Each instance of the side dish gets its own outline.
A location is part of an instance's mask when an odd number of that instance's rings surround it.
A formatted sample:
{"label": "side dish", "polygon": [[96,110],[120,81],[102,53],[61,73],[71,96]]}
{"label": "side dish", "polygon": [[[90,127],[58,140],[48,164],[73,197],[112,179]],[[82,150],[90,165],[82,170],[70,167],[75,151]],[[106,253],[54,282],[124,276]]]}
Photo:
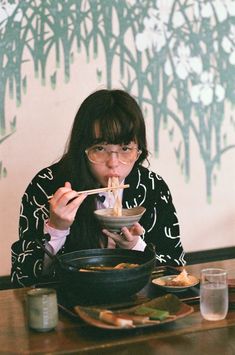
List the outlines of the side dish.
{"label": "side dish", "polygon": [[168,286],[190,286],[192,283],[192,281],[187,272],[184,268],[183,271],[178,275],[172,279],[170,280],[165,281],[165,285]]}
{"label": "side dish", "polygon": [[180,307],[180,302],[175,296],[171,295],[167,295],[158,298],[155,303],[154,301],[149,303],[148,305],[144,304],[136,307],[133,309],[126,312],[122,311],[118,312],[113,312],[109,310],[101,310],[99,313],[99,319],[107,323],[120,327],[127,328],[142,324],[157,324],[169,318],[175,318],[175,316],[172,312],[172,307],[169,306],[169,302],[173,306],[174,311],[178,311]]}
{"label": "side dish", "polygon": [[172,290],[179,291],[184,289],[190,287],[194,286],[199,283],[199,281],[195,276],[191,275],[189,275],[187,271],[184,268],[183,270],[180,274],[176,275],[166,276],[160,277],[152,280],[152,283],[158,286],[166,288],[171,288]]}
{"label": "side dish", "polygon": [[173,322],[180,318],[185,317],[193,312],[194,308],[180,301],[178,297],[172,294],[166,294],[166,295],[156,298],[136,306],[128,308],[120,308],[120,310],[116,310],[93,307],[74,306],[74,311],[79,317],[89,324],[99,328],[113,330],[137,329],[142,329],[150,327],[154,327],[166,323]]}

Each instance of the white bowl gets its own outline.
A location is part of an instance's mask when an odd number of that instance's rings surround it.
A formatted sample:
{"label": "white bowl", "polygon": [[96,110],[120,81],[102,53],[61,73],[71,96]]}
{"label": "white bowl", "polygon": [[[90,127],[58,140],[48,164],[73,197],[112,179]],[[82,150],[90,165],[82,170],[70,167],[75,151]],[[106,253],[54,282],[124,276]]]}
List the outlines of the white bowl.
{"label": "white bowl", "polygon": [[96,218],[98,219],[102,226],[110,231],[115,232],[120,232],[121,228],[125,226],[126,227],[130,227],[136,222],[138,222],[146,210],[143,206],[138,206],[133,208],[127,209],[123,208],[122,211],[122,216],[114,216],[113,213],[113,208],[102,209],[96,210],[94,212]]}
{"label": "white bowl", "polygon": [[165,285],[165,281],[170,281],[178,276],[179,275],[168,275],[166,276],[165,276],[153,279],[152,282],[155,285],[163,289],[167,292],[179,292],[186,291],[186,290],[199,284],[199,279],[192,275],[188,275],[189,281],[190,279],[190,283],[189,285],[181,286],[174,286]]}

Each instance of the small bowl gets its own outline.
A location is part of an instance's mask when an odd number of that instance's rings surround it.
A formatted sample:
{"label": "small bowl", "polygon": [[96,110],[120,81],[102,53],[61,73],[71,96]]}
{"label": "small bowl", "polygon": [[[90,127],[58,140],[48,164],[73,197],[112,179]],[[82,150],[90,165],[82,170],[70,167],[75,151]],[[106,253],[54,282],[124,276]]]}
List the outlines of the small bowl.
{"label": "small bowl", "polygon": [[112,215],[113,213],[113,208],[102,209],[96,210],[94,212],[96,218],[98,219],[102,226],[110,231],[115,232],[120,232],[121,228],[125,226],[126,227],[131,227],[134,223],[138,222],[146,210],[143,206],[138,206],[133,208],[127,209],[123,208],[122,211],[122,216],[116,216]]}
{"label": "small bowl", "polygon": [[192,275],[188,275],[188,277],[190,280],[190,285],[180,286],[173,286],[165,285],[165,281],[170,281],[179,275],[169,275],[167,276],[160,277],[152,280],[152,284],[153,284],[158,287],[163,289],[164,291],[169,292],[180,292],[185,291],[189,289],[198,285],[199,283],[199,279]]}

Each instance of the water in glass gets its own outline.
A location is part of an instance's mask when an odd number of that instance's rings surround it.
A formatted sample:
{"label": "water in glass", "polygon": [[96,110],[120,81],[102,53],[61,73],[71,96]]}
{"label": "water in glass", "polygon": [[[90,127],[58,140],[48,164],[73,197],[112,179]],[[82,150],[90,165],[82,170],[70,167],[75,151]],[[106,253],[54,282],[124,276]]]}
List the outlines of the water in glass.
{"label": "water in glass", "polygon": [[201,274],[200,297],[200,310],[203,317],[207,320],[215,321],[224,319],[226,317],[228,310],[228,295],[227,274],[225,270],[219,269],[204,269]]}

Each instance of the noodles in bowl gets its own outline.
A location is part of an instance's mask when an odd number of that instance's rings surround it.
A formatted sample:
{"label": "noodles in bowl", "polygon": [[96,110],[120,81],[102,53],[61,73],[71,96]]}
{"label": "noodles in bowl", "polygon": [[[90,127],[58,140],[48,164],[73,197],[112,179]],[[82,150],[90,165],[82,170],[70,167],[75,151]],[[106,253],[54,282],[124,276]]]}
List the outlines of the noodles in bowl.
{"label": "noodles in bowl", "polygon": [[[120,185],[118,177],[110,177],[108,181],[108,187],[110,187],[109,196],[109,201],[113,196],[112,200],[114,201],[112,207],[104,209],[99,209],[94,211],[95,216],[99,221],[103,227],[113,232],[120,232],[122,227],[131,227],[134,223],[138,222],[144,213],[146,209],[142,206],[138,206],[133,208],[122,208],[122,203],[120,195],[120,189],[117,188]],[[115,187],[115,189],[112,190],[112,187]],[[110,206],[110,201],[109,204]]]}
{"label": "noodles in bowl", "polygon": [[102,209],[96,210],[94,212],[96,218],[98,219],[102,226],[110,231],[115,232],[120,232],[122,227],[131,227],[134,223],[138,222],[144,213],[146,209],[142,206],[138,206],[133,208],[127,209],[122,208],[122,214],[123,215],[119,216],[114,215],[114,211],[113,208]]}

